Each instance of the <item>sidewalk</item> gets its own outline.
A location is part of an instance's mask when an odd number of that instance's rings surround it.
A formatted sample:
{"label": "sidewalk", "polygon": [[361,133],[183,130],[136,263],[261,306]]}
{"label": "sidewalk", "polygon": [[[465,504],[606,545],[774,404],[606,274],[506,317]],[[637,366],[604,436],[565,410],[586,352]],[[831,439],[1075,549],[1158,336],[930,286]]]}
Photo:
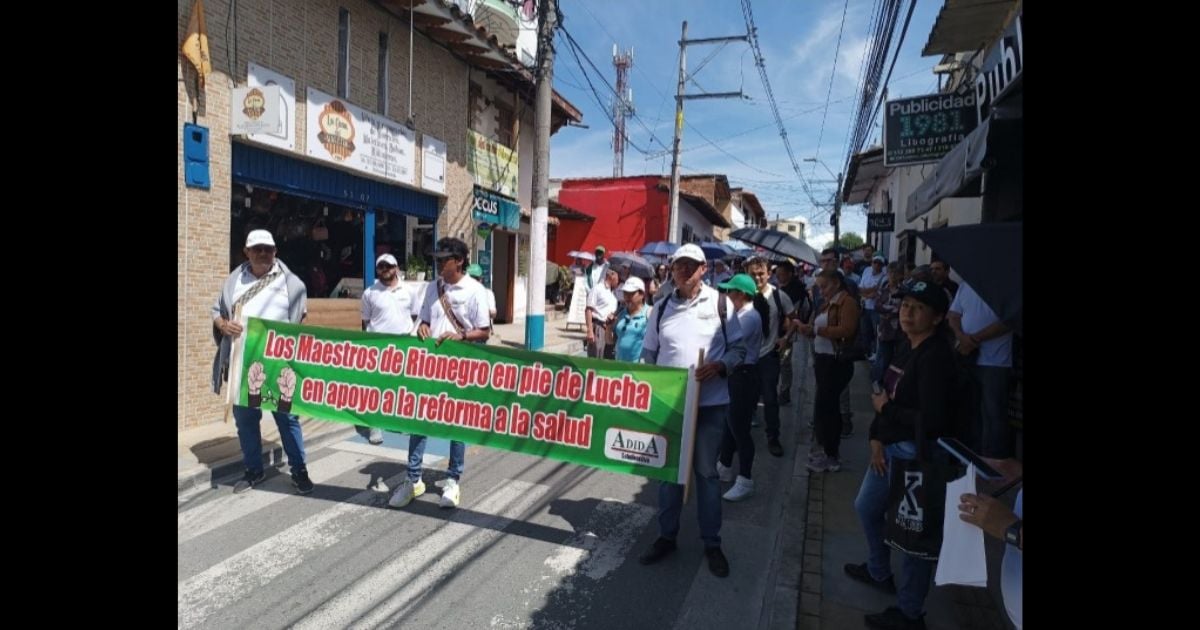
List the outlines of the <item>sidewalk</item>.
{"label": "sidewalk", "polygon": [[[799,628],[803,630],[867,628],[863,616],[896,605],[896,598],[853,580],[842,571],[845,564],[865,561],[867,550],[860,523],[853,506],[869,459],[868,428],[874,412],[870,405],[869,371],[866,362],[858,362],[850,386],[855,433],[841,442],[842,468],[840,472],[809,475],[807,512]],[[926,626],[931,630],[1004,630],[1012,628],[1003,609],[999,591],[999,566],[1004,544],[988,538],[989,589],[952,585],[932,587],[926,602]],[[812,416],[812,396],[806,396],[809,408],[801,414],[804,430],[804,461],[812,442],[812,432],[806,427]],[[813,372],[809,369],[805,375],[805,393],[816,391]],[[892,552],[893,571],[899,580],[901,557],[899,552]]]}
{"label": "sidewalk", "polygon": [[[231,415],[228,421],[204,425],[178,433],[178,501],[183,502],[224,482],[231,483],[243,474],[240,451],[235,424]],[[572,326],[570,331],[565,330],[565,312],[546,312],[543,352],[583,356],[584,333],[581,326]],[[354,435],[353,425],[301,418],[305,450],[310,453],[326,445],[346,439]],[[269,475],[274,467],[284,465],[285,459],[275,422],[268,416],[261,423],[265,468]],[[488,344],[524,349],[525,321],[519,320],[515,322],[495,325],[496,334],[489,340]]]}

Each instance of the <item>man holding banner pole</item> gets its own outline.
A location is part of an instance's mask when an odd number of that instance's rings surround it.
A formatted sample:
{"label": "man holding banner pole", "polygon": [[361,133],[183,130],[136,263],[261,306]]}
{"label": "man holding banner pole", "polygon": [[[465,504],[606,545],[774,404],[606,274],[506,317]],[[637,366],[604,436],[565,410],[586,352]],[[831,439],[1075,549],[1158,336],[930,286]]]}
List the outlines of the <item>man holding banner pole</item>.
{"label": "man holding banner pole", "polygon": [[[276,260],[276,244],[270,232],[262,229],[249,232],[243,252],[247,259],[228,276],[218,297],[211,310],[214,338],[218,346],[213,368],[213,391],[219,393],[231,370],[230,359],[234,339],[243,333],[243,323],[245,316],[300,324],[306,315],[307,291],[305,284],[281,261]],[[277,406],[281,411],[272,411],[289,464],[293,483],[302,495],[313,491],[314,485],[307,474],[302,432],[297,415],[286,413],[284,403],[289,409],[295,386],[294,375],[288,383],[286,375],[281,373],[279,385],[281,398]],[[234,494],[242,493],[265,481],[260,424],[262,411],[257,408],[235,405],[233,411],[245,470],[244,477],[234,485]],[[251,396],[258,396],[265,379],[255,376],[253,369],[250,376]],[[243,319],[235,316],[238,311]]]}
{"label": "man holding banner pole", "polygon": [[[423,340],[433,336],[439,345],[448,339],[482,344],[487,342],[490,332],[487,293],[480,283],[466,274],[469,258],[467,244],[456,238],[446,237],[439,240],[433,255],[439,266],[439,278],[428,285],[420,311],[421,322],[416,335]],[[410,435],[408,470],[408,480],[398,488],[389,501],[391,507],[403,507],[425,492],[425,485],[421,478],[423,456],[427,440],[426,435]],[[457,507],[460,502],[459,481],[464,469],[465,447],[464,442],[451,440],[448,475],[439,506],[444,507]]]}
{"label": "man holding banner pole", "polygon": [[[716,466],[722,439],[727,425],[730,399],[728,377],[744,360],[746,352],[735,310],[728,298],[701,282],[707,267],[703,250],[693,244],[685,244],[671,258],[672,278],[677,289],[655,309],[647,326],[642,355],[647,364],[687,368],[696,363],[696,358],[703,350],[706,361],[697,367],[695,374],[700,387],[693,456],[699,526],[710,570],[717,578],[729,575],[729,564],[720,547],[721,507],[721,488]],[[639,560],[641,564],[654,564],[675,551],[685,487],[675,483],[659,482],[659,538]]]}

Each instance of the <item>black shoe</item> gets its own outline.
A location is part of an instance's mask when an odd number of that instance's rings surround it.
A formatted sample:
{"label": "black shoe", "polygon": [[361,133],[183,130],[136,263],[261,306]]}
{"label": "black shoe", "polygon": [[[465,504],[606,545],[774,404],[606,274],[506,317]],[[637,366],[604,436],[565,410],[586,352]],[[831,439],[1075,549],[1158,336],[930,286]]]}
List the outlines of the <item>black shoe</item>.
{"label": "black shoe", "polygon": [[710,547],[705,549],[705,555],[708,560],[709,569],[715,576],[723,578],[730,574],[729,564],[720,547]]}
{"label": "black shoe", "polygon": [[645,565],[653,564],[664,558],[676,550],[676,545],[675,541],[659,537],[653,544],[651,548],[639,558],[639,563]]}
{"label": "black shoe", "polygon": [[885,630],[927,630],[924,621],[924,615],[914,620],[907,617],[896,607],[889,607],[884,612],[864,615],[865,622],[869,627]]}
{"label": "black shoe", "polygon": [[299,494],[304,495],[311,493],[314,488],[314,484],[310,479],[306,471],[301,471],[292,473],[292,483],[297,489]]}
{"label": "black shoe", "polygon": [[771,455],[778,457],[782,456],[784,454],[782,446],[778,438],[768,438],[768,450]]}
{"label": "black shoe", "polygon": [[843,418],[841,436],[843,438],[850,437],[853,433],[853,423],[851,414],[844,414]]}
{"label": "black shoe", "polygon": [[844,565],[844,571],[847,575],[856,580],[870,585],[883,591],[890,594],[896,594],[896,587],[894,581],[894,577],[890,576],[884,580],[876,580],[870,574],[866,563],[860,564],[848,564]]}
{"label": "black shoe", "polygon": [[265,472],[261,471],[254,473],[247,471],[241,480],[236,483],[233,490],[234,494],[244,493],[265,480]]}

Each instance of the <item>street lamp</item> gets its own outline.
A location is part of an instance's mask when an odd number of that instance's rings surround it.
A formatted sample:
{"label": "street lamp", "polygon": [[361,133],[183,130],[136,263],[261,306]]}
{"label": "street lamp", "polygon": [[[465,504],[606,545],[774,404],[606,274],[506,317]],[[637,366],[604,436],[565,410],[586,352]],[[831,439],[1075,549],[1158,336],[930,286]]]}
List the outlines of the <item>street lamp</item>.
{"label": "street lamp", "polygon": [[836,178],[837,184],[837,188],[835,192],[834,209],[831,221],[834,232],[834,240],[836,246],[840,238],[840,218],[841,196],[842,180],[843,174],[840,172],[835,176],[830,168],[822,161],[815,157],[802,158],[806,162],[814,162],[819,164],[832,176]]}

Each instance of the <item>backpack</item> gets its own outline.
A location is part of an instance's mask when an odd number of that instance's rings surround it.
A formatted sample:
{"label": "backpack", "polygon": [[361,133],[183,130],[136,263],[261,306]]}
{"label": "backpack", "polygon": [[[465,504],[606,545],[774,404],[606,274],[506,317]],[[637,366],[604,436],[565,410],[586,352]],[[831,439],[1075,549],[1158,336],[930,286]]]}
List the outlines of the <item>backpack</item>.
{"label": "backpack", "polygon": [[[725,304],[727,297],[718,293],[717,308],[723,338],[727,346],[728,338],[726,328],[726,324],[727,308]],[[656,334],[661,334],[661,321],[665,314],[666,310],[666,302],[664,302],[660,308],[656,309],[658,312],[655,322],[656,328]]]}

